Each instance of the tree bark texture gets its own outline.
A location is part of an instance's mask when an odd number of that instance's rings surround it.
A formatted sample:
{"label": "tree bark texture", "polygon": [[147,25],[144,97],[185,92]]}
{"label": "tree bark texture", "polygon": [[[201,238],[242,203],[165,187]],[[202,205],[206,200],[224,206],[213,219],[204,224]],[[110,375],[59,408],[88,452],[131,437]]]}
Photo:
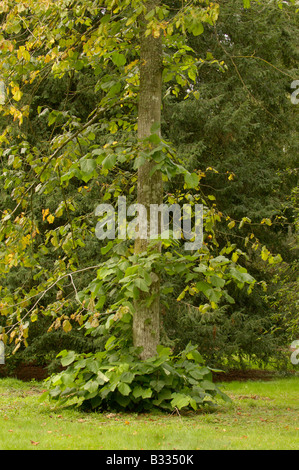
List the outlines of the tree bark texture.
{"label": "tree bark texture", "polygon": [[[161,37],[145,36],[145,26],[143,17],[140,35],[140,84],[138,114],[138,137],[141,141],[151,135],[151,125],[161,122],[162,88],[162,44]],[[156,349],[160,339],[160,300],[159,296],[160,286],[159,278],[156,273],[151,272],[152,282],[149,293],[140,292],[140,297],[135,304],[135,311],[133,319],[133,337],[134,345],[138,347],[142,346],[141,359],[146,359],[156,354]],[[138,183],[137,202],[143,205],[147,210],[148,232],[149,234],[149,224],[150,204],[161,204],[163,200],[163,193],[162,176],[159,170],[151,174],[152,170],[155,165],[154,161],[149,160],[138,169]],[[135,253],[141,253],[148,249],[148,240],[137,238],[135,242]],[[150,0],[146,2],[147,11],[150,11],[160,4],[159,0]],[[154,249],[160,250],[158,243]]]}

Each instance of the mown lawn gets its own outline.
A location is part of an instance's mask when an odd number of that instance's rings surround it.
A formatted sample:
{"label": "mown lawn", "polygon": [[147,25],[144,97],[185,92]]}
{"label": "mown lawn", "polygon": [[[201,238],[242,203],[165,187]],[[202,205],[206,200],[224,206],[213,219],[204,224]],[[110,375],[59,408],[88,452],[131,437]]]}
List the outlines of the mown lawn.
{"label": "mown lawn", "polygon": [[65,409],[56,409],[46,401],[40,401],[44,384],[35,382],[26,383],[13,379],[0,379],[0,450],[62,450],[66,449],[79,450],[101,449],[106,450],[198,450],[238,449],[283,450],[299,450],[299,377],[261,382],[234,382],[222,384],[221,388],[234,399],[232,404],[219,403],[219,407],[213,411],[197,413],[168,414],[154,413],[147,414],[85,413],[77,410]]}

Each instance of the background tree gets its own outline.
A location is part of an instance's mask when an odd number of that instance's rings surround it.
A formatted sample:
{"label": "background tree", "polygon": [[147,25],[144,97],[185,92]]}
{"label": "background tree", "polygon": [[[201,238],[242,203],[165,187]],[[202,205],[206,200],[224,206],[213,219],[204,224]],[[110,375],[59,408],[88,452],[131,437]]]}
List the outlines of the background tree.
{"label": "background tree", "polygon": [[[298,74],[298,52],[296,48],[296,39],[298,28],[298,17],[295,13],[296,8],[290,5],[285,9],[278,9],[274,3],[265,5],[252,4],[250,9],[243,9],[242,1],[222,2],[218,20],[214,27],[206,26],[204,35],[189,39],[189,43],[200,57],[206,58],[206,50],[210,61],[202,64],[197,84],[199,99],[184,100],[182,94],[178,97],[168,95],[164,108],[163,133],[175,143],[180,158],[186,163],[189,170],[196,169],[206,177],[201,181],[201,190],[206,196],[211,195],[221,212],[231,218],[229,223],[218,226],[217,239],[221,247],[230,240],[240,254],[250,243],[250,230],[260,241],[260,249],[253,243],[253,248],[247,251],[248,258],[241,257],[242,261],[258,281],[264,280],[268,286],[268,296],[273,295],[277,285],[272,280],[280,269],[267,264],[268,250],[282,254],[287,271],[295,273],[296,269],[291,267],[298,254],[298,246],[295,225],[296,204],[292,195],[298,183],[297,163],[298,145],[296,138],[298,108],[290,102],[291,84]],[[190,336],[199,338],[200,350],[219,365],[220,356],[230,358],[242,356],[264,359],[275,357],[282,345],[290,342],[273,323],[273,312],[261,284],[249,297],[245,291],[231,290],[230,295],[236,300],[233,305],[203,317],[194,309],[182,304],[174,322],[171,306],[166,312],[164,323],[171,339],[181,348]],[[289,307],[288,319],[294,314],[294,308]],[[288,294],[295,299],[297,294],[291,289]],[[175,187],[171,186],[168,191],[175,193]],[[222,73],[218,64],[222,64]]]}

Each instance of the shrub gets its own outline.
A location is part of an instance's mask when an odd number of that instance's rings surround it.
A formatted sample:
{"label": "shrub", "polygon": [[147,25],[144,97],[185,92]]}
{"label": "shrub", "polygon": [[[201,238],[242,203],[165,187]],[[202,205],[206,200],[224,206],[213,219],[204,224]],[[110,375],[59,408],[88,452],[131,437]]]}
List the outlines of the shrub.
{"label": "shrub", "polygon": [[196,347],[189,344],[184,351],[175,356],[171,353],[171,349],[159,345],[156,357],[140,361],[137,348],[119,349],[116,339],[113,335],[106,343],[105,350],[94,354],[81,354],[65,350],[59,353],[61,363],[65,370],[47,379],[49,389],[46,393],[52,401],[56,401],[59,405],[68,404],[103,410],[123,410],[140,412],[156,408],[164,410],[169,410],[187,408],[195,410],[207,404],[213,404],[217,396],[229,402],[230,400],[212,381],[212,369],[204,366],[202,358]]}

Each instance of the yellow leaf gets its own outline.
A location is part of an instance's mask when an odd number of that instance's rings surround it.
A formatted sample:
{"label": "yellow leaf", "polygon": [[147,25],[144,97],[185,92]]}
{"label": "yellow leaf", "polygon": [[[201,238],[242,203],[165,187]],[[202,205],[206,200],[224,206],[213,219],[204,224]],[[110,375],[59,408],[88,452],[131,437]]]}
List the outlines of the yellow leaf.
{"label": "yellow leaf", "polygon": [[28,328],[24,328],[23,331],[23,338],[26,338],[24,339],[28,338]]}
{"label": "yellow leaf", "polygon": [[31,72],[30,75],[30,84],[32,84],[36,77],[39,75],[40,71],[38,70]]}
{"label": "yellow leaf", "polygon": [[268,218],[264,218],[263,220],[262,218],[261,224],[265,224],[264,223],[268,225],[269,226],[273,225],[272,224],[272,221]]}
{"label": "yellow leaf", "polygon": [[18,118],[20,126],[23,122],[23,116],[21,112],[13,106],[10,106],[9,112],[13,117],[13,121],[15,122]]}
{"label": "yellow leaf", "polygon": [[20,101],[20,98],[21,100],[23,94],[19,88],[18,87],[14,87],[12,90],[13,95],[13,99],[16,101]]}
{"label": "yellow leaf", "polygon": [[3,341],[4,344],[6,344],[8,339],[8,337],[6,333],[4,331],[0,336],[0,340]]}
{"label": "yellow leaf", "polygon": [[264,246],[263,245],[261,252],[261,257],[263,261],[266,261],[268,258],[270,254],[270,251]]}
{"label": "yellow leaf", "polygon": [[54,216],[50,214],[47,218],[47,220],[50,224],[53,223],[53,222],[55,218]]}
{"label": "yellow leaf", "polygon": [[37,313],[37,309],[35,309],[31,315],[30,317],[32,323],[33,322],[37,321],[38,317]]}
{"label": "yellow leaf", "polygon": [[72,327],[69,321],[70,320],[64,320],[63,324],[62,326],[64,331],[67,333],[72,330]]}
{"label": "yellow leaf", "polygon": [[25,46],[20,46],[17,52],[17,56],[19,60],[22,59],[24,59],[26,61],[30,61],[30,53],[26,50]]}
{"label": "yellow leaf", "polygon": [[49,209],[42,209],[43,218],[43,222],[44,221],[46,217],[49,213]]}

